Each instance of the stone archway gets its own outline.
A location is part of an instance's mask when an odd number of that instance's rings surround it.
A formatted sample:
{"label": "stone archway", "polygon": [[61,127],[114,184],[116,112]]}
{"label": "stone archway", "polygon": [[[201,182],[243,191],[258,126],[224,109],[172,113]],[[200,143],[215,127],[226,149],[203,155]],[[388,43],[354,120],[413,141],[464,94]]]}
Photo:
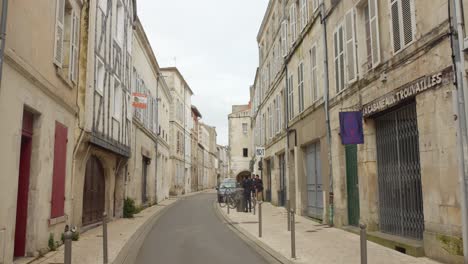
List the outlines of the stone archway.
{"label": "stone archway", "polygon": [[83,202],[82,225],[85,226],[91,225],[98,222],[102,220],[102,215],[105,209],[105,180],[104,169],[101,162],[97,157],[93,155],[88,159],[86,166],[85,179],[83,191]]}
{"label": "stone archway", "polygon": [[237,174],[236,179],[238,183],[242,183],[243,179],[251,175],[251,172],[249,171],[241,171],[241,172]]}

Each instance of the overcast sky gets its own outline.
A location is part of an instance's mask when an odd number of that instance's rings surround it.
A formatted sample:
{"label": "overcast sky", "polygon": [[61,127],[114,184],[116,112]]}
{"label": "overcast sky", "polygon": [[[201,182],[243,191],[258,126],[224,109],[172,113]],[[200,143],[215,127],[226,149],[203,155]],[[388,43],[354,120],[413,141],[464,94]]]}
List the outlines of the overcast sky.
{"label": "overcast sky", "polygon": [[218,136],[218,144],[227,145],[228,141],[228,124],[227,115],[231,112],[231,104],[246,104],[249,100],[249,86],[253,84],[256,68],[258,64],[258,52],[256,38],[262,19],[267,7],[268,0],[138,0],[137,4],[139,17],[144,27],[158,61],[161,67],[177,66],[196,95],[192,96],[192,104],[196,105],[203,117],[203,122],[216,127]]}

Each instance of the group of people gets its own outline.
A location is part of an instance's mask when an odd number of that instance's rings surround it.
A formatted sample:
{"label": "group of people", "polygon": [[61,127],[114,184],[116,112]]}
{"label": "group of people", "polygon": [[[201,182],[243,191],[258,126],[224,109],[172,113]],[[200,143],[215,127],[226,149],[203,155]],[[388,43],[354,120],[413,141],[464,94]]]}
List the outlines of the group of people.
{"label": "group of people", "polygon": [[255,196],[258,201],[264,200],[263,199],[263,183],[259,176],[260,175],[256,175],[255,174],[253,178],[252,175],[250,175],[244,179],[242,183],[242,186],[244,190],[244,197],[246,206],[245,208],[245,212],[251,212],[252,208],[251,197]]}

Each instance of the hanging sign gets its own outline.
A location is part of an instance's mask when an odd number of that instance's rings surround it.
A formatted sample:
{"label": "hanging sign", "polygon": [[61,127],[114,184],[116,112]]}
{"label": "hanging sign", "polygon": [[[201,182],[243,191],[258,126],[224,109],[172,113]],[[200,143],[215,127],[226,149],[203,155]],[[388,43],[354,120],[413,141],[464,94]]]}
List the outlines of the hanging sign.
{"label": "hanging sign", "polygon": [[256,147],[256,149],[255,156],[258,157],[263,158],[265,155],[265,148],[263,147]]}
{"label": "hanging sign", "polygon": [[146,109],[147,107],[147,96],[146,94],[138,93],[134,93],[132,94],[133,100],[133,104],[132,102],[133,107],[141,109]]}
{"label": "hanging sign", "polygon": [[388,94],[381,97],[363,106],[363,116],[366,117],[394,106],[403,101],[410,98],[414,97],[419,94],[429,89],[444,85],[453,81],[452,68],[448,66],[448,68],[438,72],[420,77],[417,79],[394,90]]}
{"label": "hanging sign", "polygon": [[363,144],[364,142],[363,128],[362,121],[363,117],[362,116],[362,112],[358,111],[353,112],[339,112],[340,128],[340,134],[342,141],[342,145]]}

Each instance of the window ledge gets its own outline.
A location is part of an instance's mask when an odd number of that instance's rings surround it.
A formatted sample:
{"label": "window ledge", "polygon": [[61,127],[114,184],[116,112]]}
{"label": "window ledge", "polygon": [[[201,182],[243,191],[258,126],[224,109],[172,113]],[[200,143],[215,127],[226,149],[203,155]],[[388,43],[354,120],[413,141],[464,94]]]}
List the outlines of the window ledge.
{"label": "window ledge", "polygon": [[49,224],[49,226],[53,226],[58,224],[66,222],[66,221],[68,218],[68,216],[66,215],[58,217],[55,218],[52,218],[48,220]]}

